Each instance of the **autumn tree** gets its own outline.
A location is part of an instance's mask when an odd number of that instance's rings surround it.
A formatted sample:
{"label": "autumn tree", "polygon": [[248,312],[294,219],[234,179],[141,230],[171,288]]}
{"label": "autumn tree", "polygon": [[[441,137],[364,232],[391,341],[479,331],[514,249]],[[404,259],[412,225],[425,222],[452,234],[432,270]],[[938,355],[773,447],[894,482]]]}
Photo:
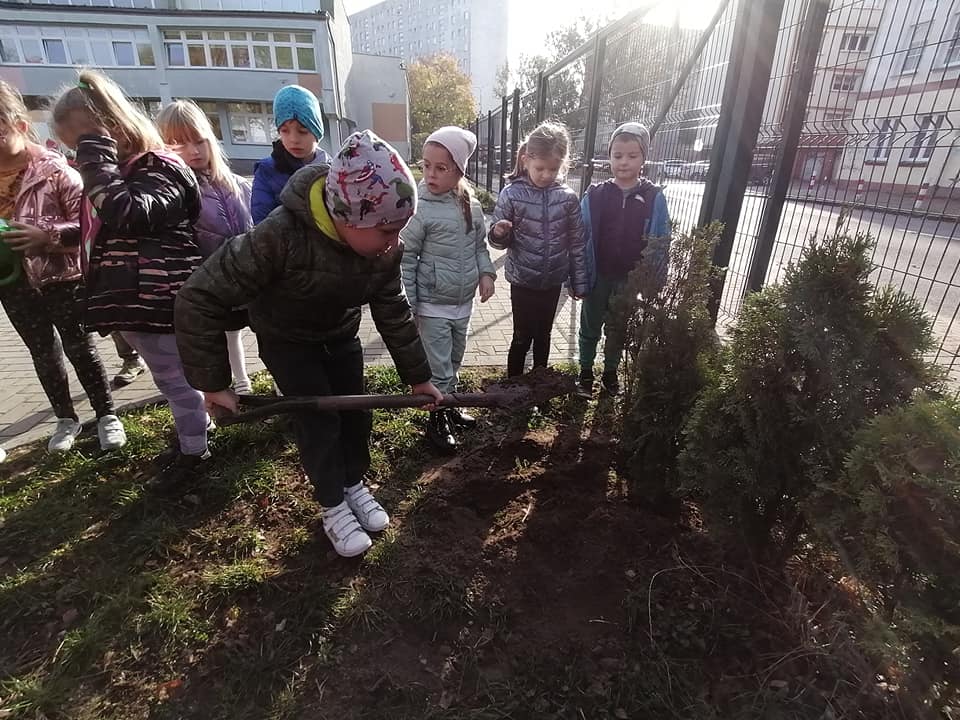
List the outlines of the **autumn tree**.
{"label": "autumn tree", "polygon": [[419,155],[424,141],[428,135],[438,128],[449,125],[465,127],[475,120],[477,112],[470,78],[459,68],[456,58],[450,55],[441,54],[420,59],[411,65],[408,70],[412,140],[415,156]]}

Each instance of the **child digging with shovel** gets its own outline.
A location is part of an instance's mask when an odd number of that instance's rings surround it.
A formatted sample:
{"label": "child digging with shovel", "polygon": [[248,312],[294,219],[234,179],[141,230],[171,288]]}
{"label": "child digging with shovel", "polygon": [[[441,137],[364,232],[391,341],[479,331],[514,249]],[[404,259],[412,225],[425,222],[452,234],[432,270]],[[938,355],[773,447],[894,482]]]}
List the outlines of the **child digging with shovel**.
{"label": "child digging with shovel", "polygon": [[[398,234],[416,208],[415,184],[411,173],[394,149],[369,130],[352,134],[330,165],[310,165],[297,172],[280,195],[281,207],[250,232],[227,241],[197,271],[178,293],[176,312],[177,339],[190,385],[204,392],[211,412],[238,412],[238,398],[229,388],[231,377],[225,336],[232,307],[248,305],[251,328],[258,334],[259,353],[284,395],[347,395],[364,393],[363,354],[358,334],[362,305],[367,305],[403,381],[413,386],[412,392],[442,400],[442,394],[428,381],[432,374],[401,284]],[[296,414],[294,424],[302,463],[323,509],[322,525],[336,552],[347,558],[362,554],[373,544],[367,533],[385,530],[390,518],[362,481],[371,461],[368,448],[373,416],[367,409],[333,412],[306,411]]]}

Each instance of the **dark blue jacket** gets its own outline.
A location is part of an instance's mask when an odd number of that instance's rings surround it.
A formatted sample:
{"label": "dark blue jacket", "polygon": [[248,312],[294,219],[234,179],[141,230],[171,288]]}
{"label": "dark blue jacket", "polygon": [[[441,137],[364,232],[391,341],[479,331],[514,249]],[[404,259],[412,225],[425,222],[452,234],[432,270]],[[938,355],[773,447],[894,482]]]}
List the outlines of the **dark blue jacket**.
{"label": "dark blue jacket", "polygon": [[581,206],[588,249],[587,256],[592,281],[598,274],[615,279],[625,278],[641,258],[649,237],[670,237],[671,227],[665,198],[661,188],[645,179],[641,178],[636,187],[626,195],[612,179],[590,187],[582,199]]}
{"label": "dark blue jacket", "polygon": [[272,155],[256,163],[251,198],[251,213],[254,224],[258,224],[276,208],[280,206],[280,194],[293,174],[305,165],[330,164],[331,158],[325,150],[318,148],[313,160],[308,163],[293,157],[283,147],[281,141],[277,140],[273,144]]}

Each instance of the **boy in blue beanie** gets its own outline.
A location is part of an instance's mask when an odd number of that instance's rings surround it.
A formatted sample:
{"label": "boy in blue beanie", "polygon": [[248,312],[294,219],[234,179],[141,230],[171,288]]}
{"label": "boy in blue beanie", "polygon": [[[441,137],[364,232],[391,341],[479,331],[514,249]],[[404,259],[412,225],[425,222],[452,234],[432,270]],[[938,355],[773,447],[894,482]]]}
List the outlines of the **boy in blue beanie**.
{"label": "boy in blue beanie", "polygon": [[331,158],[318,144],[324,135],[321,108],[318,100],[312,92],[298,85],[290,85],[282,88],[274,98],[273,113],[280,138],[274,142],[271,156],[262,160],[256,165],[251,197],[251,212],[254,223],[259,223],[280,204],[280,194],[290,177],[302,167],[318,163],[329,164]]}

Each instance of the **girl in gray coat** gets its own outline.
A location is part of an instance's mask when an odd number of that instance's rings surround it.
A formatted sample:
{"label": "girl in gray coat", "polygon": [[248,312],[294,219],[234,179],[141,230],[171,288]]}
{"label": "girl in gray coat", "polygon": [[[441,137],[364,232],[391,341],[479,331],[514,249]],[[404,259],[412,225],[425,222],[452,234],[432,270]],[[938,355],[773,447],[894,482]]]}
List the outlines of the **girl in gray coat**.
{"label": "girl in gray coat", "polygon": [[517,376],[523,374],[526,355],[533,344],[533,367],[544,367],[548,364],[551,333],[562,284],[568,280],[571,296],[581,300],[590,290],[584,229],[578,195],[558,178],[567,168],[570,137],[564,125],[546,122],[534,129],[519,149],[515,170],[509,178],[511,182],[498,196],[490,236],[491,246],[508,251],[505,272],[511,287],[511,300],[514,330],[508,357],[508,376]]}
{"label": "girl in gray coat", "polygon": [[[423,180],[419,188],[418,211],[401,232],[403,244],[402,275],[406,293],[418,323],[420,334],[431,368],[433,384],[443,393],[455,392],[465,348],[474,297],[479,289],[481,303],[493,296],[496,275],[485,240],[486,230],[482,210],[464,177],[466,165],[477,146],[476,135],[459,127],[442,127],[428,137],[423,149]],[[433,410],[428,422],[427,436],[437,448],[448,453],[457,450],[456,429],[475,425],[475,419],[456,408]]]}

